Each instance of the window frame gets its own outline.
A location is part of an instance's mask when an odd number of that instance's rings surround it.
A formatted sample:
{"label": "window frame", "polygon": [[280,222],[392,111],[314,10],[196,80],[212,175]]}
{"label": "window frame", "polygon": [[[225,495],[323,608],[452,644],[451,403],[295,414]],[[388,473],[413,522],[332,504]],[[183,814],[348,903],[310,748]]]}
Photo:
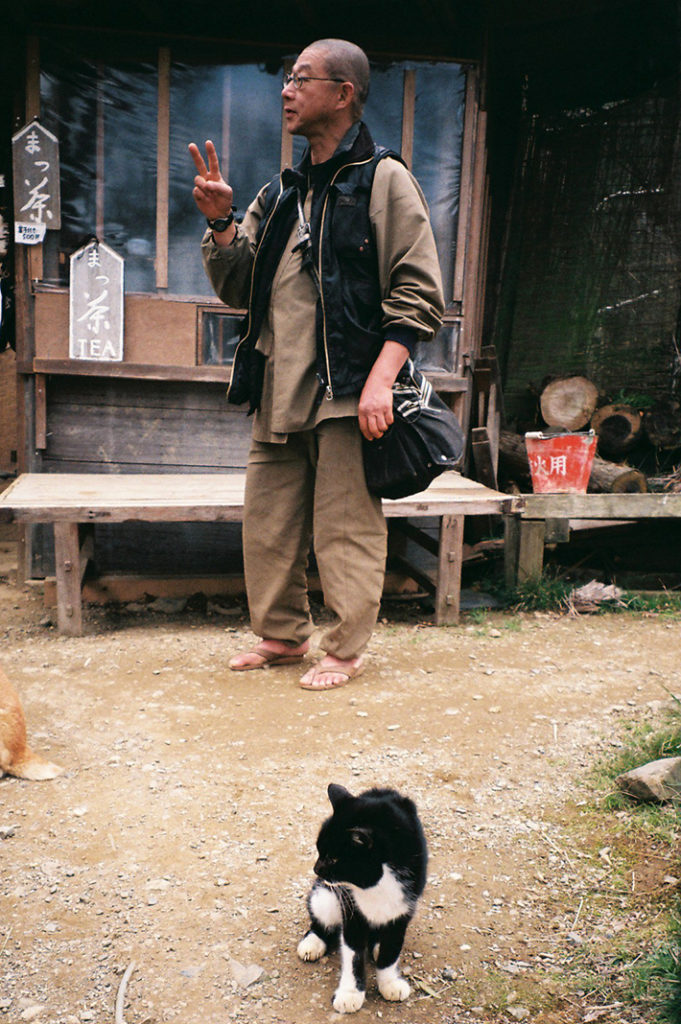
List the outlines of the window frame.
{"label": "window frame", "polygon": [[[473,353],[479,348],[484,294],[481,273],[487,246],[488,210],[485,157],[486,153],[486,116],[480,102],[481,83],[479,66],[475,63],[451,60],[464,68],[466,75],[458,218],[451,294],[447,295],[443,322],[458,333],[454,366],[448,371],[429,372],[429,376],[440,390],[463,393],[465,369]],[[173,53],[169,45],[160,45],[156,47],[157,85],[157,143],[155,292],[125,294],[192,304],[196,310],[196,336],[192,341],[194,365],[198,370],[209,365],[203,362],[202,311],[223,312],[227,316],[236,316],[242,311],[211,302],[204,296],[171,295],[168,291],[169,265],[170,143],[170,90]],[[401,154],[409,169],[413,164],[417,66],[403,68]],[[40,115],[40,39],[31,36],[28,46],[27,75],[27,119]],[[96,133],[96,220],[98,236],[106,241],[103,222],[104,206],[103,115],[100,102],[98,106]],[[34,293],[56,290],[53,284],[43,282],[43,245],[27,247],[28,270]],[[280,170],[293,162],[293,137],[286,131],[282,110]],[[290,71],[293,59],[283,61],[284,71]],[[71,372],[88,372],[86,365]]]}

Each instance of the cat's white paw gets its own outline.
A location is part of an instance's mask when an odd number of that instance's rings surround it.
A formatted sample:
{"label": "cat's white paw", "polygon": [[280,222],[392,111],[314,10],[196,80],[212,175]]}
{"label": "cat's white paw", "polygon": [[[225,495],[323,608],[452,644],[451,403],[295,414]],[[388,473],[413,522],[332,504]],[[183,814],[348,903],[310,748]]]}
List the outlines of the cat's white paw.
{"label": "cat's white paw", "polygon": [[356,989],[343,989],[339,988],[336,992],[333,999],[333,1007],[336,1012],[341,1013],[351,1013],[356,1012],[362,1007],[365,997],[365,993]]}
{"label": "cat's white paw", "polygon": [[392,976],[394,977],[378,980],[378,984],[379,990],[384,999],[391,1001],[403,1001],[407,999],[411,992],[411,988],[407,981],[401,976]]}
{"label": "cat's white paw", "polygon": [[297,949],[297,953],[300,959],[304,961],[317,961],[325,954],[327,947],[325,942],[313,932],[308,932],[299,943]]}

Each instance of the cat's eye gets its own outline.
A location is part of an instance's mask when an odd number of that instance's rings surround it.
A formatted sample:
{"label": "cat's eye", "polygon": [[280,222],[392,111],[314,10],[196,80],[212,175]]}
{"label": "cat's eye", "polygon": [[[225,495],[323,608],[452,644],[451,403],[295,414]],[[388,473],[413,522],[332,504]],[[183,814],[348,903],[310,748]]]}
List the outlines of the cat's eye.
{"label": "cat's eye", "polygon": [[370,830],[365,828],[356,828],[351,830],[350,836],[353,845],[369,849],[373,846],[373,838]]}

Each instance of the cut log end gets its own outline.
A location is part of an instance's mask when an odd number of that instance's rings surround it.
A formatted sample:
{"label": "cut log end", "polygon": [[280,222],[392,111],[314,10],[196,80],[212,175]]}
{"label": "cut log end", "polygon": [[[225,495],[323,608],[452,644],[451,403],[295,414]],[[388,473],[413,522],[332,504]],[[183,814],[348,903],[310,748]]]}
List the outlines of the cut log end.
{"label": "cut log end", "polygon": [[597,409],[591,420],[591,426],[598,436],[598,451],[607,456],[618,456],[629,450],[640,436],[642,427],[642,415],[638,410],[630,406],[622,404],[609,404]]}
{"label": "cut log end", "polygon": [[611,493],[647,493],[649,490],[647,480],[644,474],[634,468],[623,472],[613,480],[610,489]]}
{"label": "cut log end", "polygon": [[568,430],[579,430],[589,422],[594,412],[598,399],[598,388],[585,377],[573,376],[553,380],[542,391],[540,402],[541,413],[544,420],[549,426],[562,427]]}

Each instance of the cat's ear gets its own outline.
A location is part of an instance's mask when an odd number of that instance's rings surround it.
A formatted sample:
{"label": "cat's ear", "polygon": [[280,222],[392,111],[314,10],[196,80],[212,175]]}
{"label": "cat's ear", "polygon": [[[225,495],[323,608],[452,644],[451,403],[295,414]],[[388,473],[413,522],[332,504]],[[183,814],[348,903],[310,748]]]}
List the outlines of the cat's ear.
{"label": "cat's ear", "polygon": [[350,833],[351,838],[354,845],[366,849],[371,849],[373,846],[373,835],[370,829],[357,827],[352,829]]}
{"label": "cat's ear", "polygon": [[329,799],[334,810],[346,800],[351,799],[351,795],[347,789],[340,785],[331,783],[328,787],[327,791]]}

